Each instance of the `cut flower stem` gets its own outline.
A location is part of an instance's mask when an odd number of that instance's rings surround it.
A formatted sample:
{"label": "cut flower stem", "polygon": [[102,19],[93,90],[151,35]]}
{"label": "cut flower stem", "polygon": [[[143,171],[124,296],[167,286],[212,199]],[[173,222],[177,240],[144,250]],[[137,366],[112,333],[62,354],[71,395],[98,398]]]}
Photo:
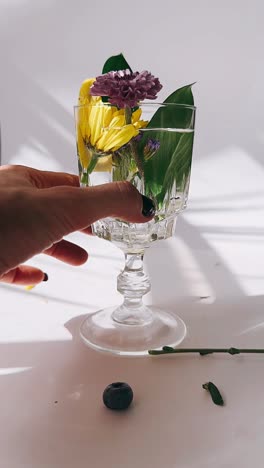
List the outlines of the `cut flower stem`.
{"label": "cut flower stem", "polygon": [[150,350],[147,352],[151,355],[175,354],[192,353],[199,353],[200,355],[204,355],[216,353],[227,353],[231,355],[246,353],[255,354],[264,354],[264,349],[244,348],[239,349],[234,347],[226,348],[173,348],[169,346],[165,346],[160,350]]}

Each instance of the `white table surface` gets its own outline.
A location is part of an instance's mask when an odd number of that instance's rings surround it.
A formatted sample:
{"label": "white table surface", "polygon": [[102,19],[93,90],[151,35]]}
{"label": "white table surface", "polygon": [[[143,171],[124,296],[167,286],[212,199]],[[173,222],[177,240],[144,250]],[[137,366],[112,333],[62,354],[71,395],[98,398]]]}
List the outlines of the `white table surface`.
{"label": "white table surface", "polygon": [[[79,340],[78,329],[84,315],[105,306],[120,303],[121,297],[115,290],[116,277],[123,265],[122,253],[109,243],[77,234],[70,237],[89,249],[90,257],[86,265],[78,268],[70,267],[44,256],[35,257],[30,264],[40,265],[49,275],[49,281],[28,292],[22,288],[0,285],[0,410],[0,468],[82,468],[86,467],[165,468],[263,468],[264,436],[264,356],[249,355],[233,356],[218,355],[202,357],[192,355],[137,358],[120,358],[101,354],[89,349]],[[264,347],[264,247],[263,243],[264,213],[263,167],[240,149],[234,147],[213,156],[213,164],[208,157],[194,165],[189,206],[187,211],[179,217],[175,238],[154,244],[146,254],[145,263],[152,282],[152,290],[145,301],[178,313],[188,325],[188,336],[181,346],[223,346]],[[115,414],[102,405],[102,393],[106,385],[117,380],[126,381],[132,386],[135,396],[133,407],[125,412]],[[221,389],[226,404],[223,408],[215,406],[201,385],[210,379]]]}

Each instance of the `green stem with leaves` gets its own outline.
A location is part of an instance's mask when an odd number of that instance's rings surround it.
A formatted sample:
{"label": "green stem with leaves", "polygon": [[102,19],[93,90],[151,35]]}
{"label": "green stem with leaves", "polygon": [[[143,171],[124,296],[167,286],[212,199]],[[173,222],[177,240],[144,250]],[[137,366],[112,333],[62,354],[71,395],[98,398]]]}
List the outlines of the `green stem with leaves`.
{"label": "green stem with leaves", "polygon": [[231,355],[242,354],[246,353],[255,354],[264,354],[264,349],[244,348],[239,349],[234,347],[226,348],[173,348],[168,346],[164,346],[161,350],[150,350],[147,352],[151,355],[177,354],[190,353],[198,353],[201,355],[205,355],[217,353],[227,353]]}

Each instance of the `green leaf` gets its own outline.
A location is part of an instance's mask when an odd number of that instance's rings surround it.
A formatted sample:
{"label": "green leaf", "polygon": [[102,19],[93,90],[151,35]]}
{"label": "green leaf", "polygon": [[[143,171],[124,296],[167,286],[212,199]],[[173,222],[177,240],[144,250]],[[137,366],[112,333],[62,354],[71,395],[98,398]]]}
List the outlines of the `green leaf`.
{"label": "green leaf", "polygon": [[175,349],[173,347],[167,346],[163,346],[163,351],[166,351],[168,353],[174,353]]}
{"label": "green leaf", "polygon": [[230,349],[229,347],[228,353],[232,355],[240,354],[240,350],[236,348],[232,347]]}
{"label": "green leaf", "polygon": [[184,184],[191,170],[193,141],[194,135],[193,131],[188,133],[164,131],[155,131],[153,134],[147,136],[156,139],[160,142],[160,148],[154,156],[148,161],[144,163],[144,167],[146,194],[148,196],[154,196],[159,206],[163,203],[166,193],[170,194],[175,182],[176,184],[177,190],[184,191]]}
{"label": "green leaf", "polygon": [[109,73],[107,72],[114,71],[129,69],[132,73],[132,69],[131,68],[125,59],[123,54],[121,52],[120,54],[115,56],[110,56],[112,57],[108,58],[103,67],[102,74]]}
{"label": "green leaf", "polygon": [[[131,68],[124,57],[125,56],[121,53],[119,54],[111,57],[107,59],[103,67],[102,74],[108,73],[108,72],[128,69],[132,72]],[[108,97],[103,95],[102,100],[104,102],[108,102]]]}
{"label": "green leaf", "polygon": [[[177,146],[183,134],[182,130],[187,129],[192,129],[194,126],[194,116],[193,107],[194,101],[192,91],[192,83],[179,89],[172,93],[164,102],[169,105],[162,107],[161,105],[148,124],[143,134],[143,136],[138,146],[139,157],[144,160],[143,152],[149,138],[156,140],[160,142],[160,148],[150,161],[144,162],[144,168],[146,192],[147,195],[156,197],[159,204],[162,204],[167,188],[171,189],[175,180],[178,187],[183,184],[183,177],[187,177],[190,170],[192,155],[193,133],[186,133],[183,135],[188,135],[181,140],[181,145]],[[170,176],[167,173],[169,166],[171,171]],[[177,108],[172,104],[180,104]],[[165,131],[172,128],[175,131]],[[180,157],[176,162],[178,152]],[[184,147],[188,140],[187,148]],[[173,158],[173,163],[170,167],[170,165]],[[186,105],[191,107],[185,107]]]}
{"label": "green leaf", "polygon": [[212,383],[212,382],[208,382],[202,385],[202,387],[210,393],[212,400],[216,405],[223,406],[224,404],[224,402],[219,390],[218,389],[215,384]]}
{"label": "green leaf", "polygon": [[170,132],[162,130],[154,130],[150,132],[145,131],[140,142],[140,149],[139,153],[142,154],[142,159],[144,160],[143,149],[147,142],[150,138],[160,142],[160,147],[154,156],[148,161],[144,162],[144,170],[146,193],[147,196],[153,196],[157,197],[162,190],[164,182],[164,178],[171,160],[173,154],[180,138],[181,134],[176,132]]}
{"label": "green leaf", "polygon": [[178,89],[170,95],[168,96],[164,102],[165,103],[175,103],[189,105],[193,106],[194,104],[194,100],[191,87],[196,83],[192,83],[192,84],[184,86],[184,87]]}
{"label": "green leaf", "polygon": [[[193,115],[193,108],[191,107],[189,108],[184,106],[193,106],[194,101],[191,86],[192,88],[192,84],[190,84],[181,88],[177,90],[168,97],[164,102],[164,104],[179,104],[179,107],[175,108],[175,106],[171,105],[160,107],[155,113],[146,128],[177,128],[179,129],[190,128],[192,123]],[[180,105],[184,105],[181,109]]]}
{"label": "green leaf", "polygon": [[177,191],[179,187],[182,192],[184,188],[184,183],[189,175],[191,168],[192,157],[193,137],[193,133],[183,133],[181,136],[173,154],[172,155],[171,160],[166,172],[163,183],[162,196],[162,200],[168,191],[169,195],[175,182],[177,185]]}
{"label": "green leaf", "polygon": [[94,169],[96,165],[98,160],[98,156],[94,153],[93,152],[92,158],[89,165],[87,169],[88,174],[91,174]]}

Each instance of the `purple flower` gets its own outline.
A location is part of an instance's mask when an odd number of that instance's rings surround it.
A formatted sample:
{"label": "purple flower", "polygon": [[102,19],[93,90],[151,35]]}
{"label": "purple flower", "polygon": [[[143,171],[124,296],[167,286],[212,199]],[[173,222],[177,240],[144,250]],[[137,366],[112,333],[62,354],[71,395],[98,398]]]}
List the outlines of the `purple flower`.
{"label": "purple flower", "polygon": [[143,137],[143,133],[142,132],[140,133],[136,136],[133,138],[133,141],[136,143],[140,142]]}
{"label": "purple flower", "polygon": [[130,72],[130,70],[123,70],[119,71],[112,71],[97,77],[90,90],[91,95],[96,96],[107,96],[109,99],[109,103],[120,108],[137,106],[139,102],[145,99],[156,99],[158,93],[162,87],[158,78],[155,77],[147,71],[137,72]]}
{"label": "purple flower", "polygon": [[145,147],[144,148],[144,154],[145,160],[149,160],[158,150],[160,147],[160,143],[158,140],[150,139],[149,139]]}

